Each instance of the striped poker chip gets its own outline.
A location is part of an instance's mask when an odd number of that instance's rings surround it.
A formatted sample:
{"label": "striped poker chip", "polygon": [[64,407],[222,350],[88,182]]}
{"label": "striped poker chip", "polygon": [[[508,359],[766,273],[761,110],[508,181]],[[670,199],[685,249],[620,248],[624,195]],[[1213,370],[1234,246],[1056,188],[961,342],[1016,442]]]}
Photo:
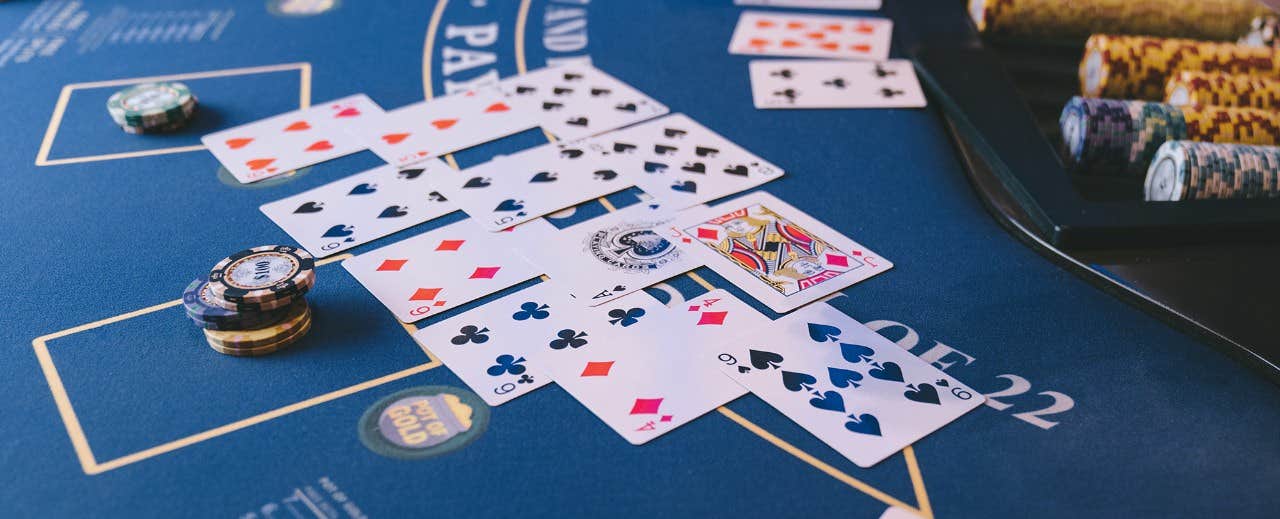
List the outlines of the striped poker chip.
{"label": "striped poker chip", "polygon": [[1170,141],[1160,147],[1148,170],[1144,185],[1144,198],[1148,201],[1168,201],[1175,202],[1214,199],[1280,198],[1280,147],[1181,141]]}
{"label": "striped poker chip", "polygon": [[1157,36],[1174,36],[1213,40],[1233,40],[1251,30],[1253,19],[1269,12],[1264,5],[1254,0],[968,0],[969,13],[979,31],[988,37],[1044,42],[1080,43],[1093,33],[1134,34]]}
{"label": "striped poker chip", "polygon": [[267,245],[244,250],[225,258],[215,265],[208,276],[210,289],[213,296],[228,304],[219,306],[234,309],[232,303],[258,305],[262,310],[270,309],[270,303],[299,296],[306,293],[315,283],[314,259],[310,254],[296,247],[284,245]]}
{"label": "striped poker chip", "polygon": [[1175,105],[1245,107],[1274,110],[1280,109],[1280,77],[1183,70],[1170,79],[1166,86],[1165,99],[1167,103]]}
{"label": "striped poker chip", "polygon": [[308,319],[297,328],[287,335],[275,342],[249,348],[227,347],[211,339],[207,341],[211,349],[226,355],[237,356],[262,356],[282,350],[296,343],[308,333],[311,327],[312,321]]}
{"label": "striped poker chip", "polygon": [[1173,38],[1095,34],[1088,39],[1078,71],[1083,95],[1087,97],[1152,100],[1163,100],[1169,79],[1182,70],[1197,70],[1237,74],[1280,75],[1280,54],[1269,48],[1244,46],[1236,44]]}
{"label": "striped poker chip", "polygon": [[248,330],[203,330],[209,343],[225,349],[234,349],[238,350],[259,348],[274,344],[284,339],[300,328],[311,323],[311,312],[304,299],[290,307],[290,312],[284,321],[261,328]]}
{"label": "striped poker chip", "polygon": [[114,121],[122,127],[134,129],[158,128],[177,123],[185,123],[194,113],[198,101],[185,84],[177,82],[155,82],[135,85],[116,92],[107,101],[108,111]]}
{"label": "striped poker chip", "polygon": [[192,281],[184,291],[182,300],[187,316],[202,328],[217,330],[239,330],[259,328],[280,322],[288,316],[290,308],[285,307],[264,311],[239,311],[218,306],[218,300],[209,293],[207,279],[201,277]]}

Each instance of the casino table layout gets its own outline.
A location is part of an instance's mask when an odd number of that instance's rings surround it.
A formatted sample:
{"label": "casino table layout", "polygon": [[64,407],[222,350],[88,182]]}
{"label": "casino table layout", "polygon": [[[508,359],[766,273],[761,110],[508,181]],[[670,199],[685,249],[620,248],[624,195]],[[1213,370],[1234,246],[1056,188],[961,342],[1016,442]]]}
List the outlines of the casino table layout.
{"label": "casino table layout", "polygon": [[[936,106],[917,110],[754,110],[745,57],[726,53],[741,8],[728,1],[399,0],[382,2],[254,0],[199,2],[44,0],[0,4],[0,77],[6,94],[0,116],[0,197],[5,253],[0,265],[2,415],[0,514],[9,517],[491,517],[606,516],[821,517],[1033,517],[1273,516],[1280,507],[1280,388],[1220,351],[1099,289],[1022,243],[999,225],[976,195]],[[643,446],[630,446],[557,385],[547,386],[493,409],[452,452],[423,460],[375,453],[360,440],[359,421],[380,400],[409,388],[440,385],[467,396],[466,385],[409,334],[507,292],[404,326],[336,262],[350,254],[320,261],[310,299],[315,323],[303,342],[275,355],[242,359],[212,352],[177,300],[189,281],[235,250],[293,240],[259,211],[260,205],[383,163],[367,150],[256,184],[239,185],[199,143],[201,134],[362,91],[388,109],[566,60],[586,60],[785,169],[786,176],[761,187],[893,260],[895,268],[847,289],[829,303],[987,396],[986,404],[869,469],[857,466],[750,393]],[[128,135],[111,123],[103,104],[113,91],[148,78],[184,81],[200,99],[202,111],[190,127],[170,135]],[[955,30],[966,25],[961,9],[937,11],[925,0],[884,0],[895,23],[894,57],[908,57],[913,33]],[[648,290],[671,305],[720,287],[763,309],[705,266]],[[548,141],[534,129],[451,156],[462,167]],[[638,200],[630,189],[556,215],[567,220],[592,218]],[[455,213],[352,250],[356,254],[466,218]]]}

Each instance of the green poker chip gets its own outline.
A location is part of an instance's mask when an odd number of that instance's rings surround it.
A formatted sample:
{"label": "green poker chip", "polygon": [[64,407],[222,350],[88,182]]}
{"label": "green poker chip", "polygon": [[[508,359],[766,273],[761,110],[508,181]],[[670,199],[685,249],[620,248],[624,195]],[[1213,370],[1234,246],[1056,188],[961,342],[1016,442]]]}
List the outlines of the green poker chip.
{"label": "green poker chip", "polygon": [[179,127],[187,122],[193,115],[196,109],[197,101],[185,84],[177,82],[155,82],[135,85],[116,92],[107,100],[107,108],[113,120],[122,127],[142,130]]}
{"label": "green poker chip", "polygon": [[359,422],[359,438],[366,447],[378,454],[392,458],[413,460],[430,458],[450,453],[466,446],[478,439],[487,428],[491,410],[479,396],[468,390],[447,386],[421,386],[400,391],[383,398],[365,411]]}

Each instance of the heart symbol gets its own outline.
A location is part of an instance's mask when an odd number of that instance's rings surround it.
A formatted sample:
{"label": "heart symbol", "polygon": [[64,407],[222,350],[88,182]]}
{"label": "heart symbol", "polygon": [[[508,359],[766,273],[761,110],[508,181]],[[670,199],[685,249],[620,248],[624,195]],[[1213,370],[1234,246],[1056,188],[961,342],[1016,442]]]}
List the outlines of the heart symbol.
{"label": "heart symbol", "polygon": [[646,161],[643,167],[644,171],[648,173],[652,173],[661,172],[666,170],[668,166],[664,164],[650,161]]}
{"label": "heart symbol", "polygon": [[354,227],[340,224],[328,229],[321,237],[330,238],[350,236],[354,231]]}
{"label": "heart symbol", "polygon": [[487,187],[492,184],[490,179],[483,177],[473,177],[466,182],[463,186],[463,188],[480,188]]}
{"label": "heart symbol", "polygon": [[841,343],[840,347],[843,358],[850,363],[857,363],[863,360],[870,360],[875,352],[873,349],[865,346],[854,344]]}
{"label": "heart symbol", "polygon": [[308,130],[312,127],[305,121],[297,121],[285,127],[284,131],[299,131]]}
{"label": "heart symbol", "polygon": [[310,201],[299,206],[294,212],[296,214],[305,214],[319,212],[323,210],[323,202],[318,203]]}
{"label": "heart symbol", "polygon": [[397,144],[403,141],[412,134],[409,133],[396,133],[392,134],[386,134],[381,136],[381,139],[387,143],[392,145]]}
{"label": "heart symbol", "polygon": [[676,181],[670,188],[676,191],[692,193],[696,193],[697,189],[696,183],[692,181]]}
{"label": "heart symbol", "polygon": [[394,205],[386,208],[378,215],[378,218],[392,218],[404,216],[409,213],[403,208],[399,206]]}
{"label": "heart symbol", "polygon": [[817,379],[811,375],[803,373],[792,372],[783,370],[781,374],[784,387],[789,390],[794,392],[811,389],[807,387],[816,384]]}
{"label": "heart symbol", "polygon": [[744,177],[749,175],[749,169],[744,165],[738,165],[734,166],[726,167],[724,170],[725,173],[737,176],[741,176]]}
{"label": "heart symbol", "polygon": [[838,50],[839,46],[836,42],[825,42],[818,45],[818,47],[825,50],[829,50],[833,51]]}
{"label": "heart symbol", "polygon": [[692,163],[686,163],[681,169],[688,172],[701,174],[705,174],[705,164],[698,162]]}
{"label": "heart symbol", "polygon": [[556,174],[551,172],[544,172],[546,171],[535,174],[529,181],[530,183],[553,182],[557,180]]}
{"label": "heart symbol", "polygon": [[430,122],[430,124],[438,129],[443,130],[447,129],[451,127],[457,123],[458,119],[439,119]]}
{"label": "heart symbol", "polygon": [[874,30],[874,26],[869,24],[863,23],[854,28],[855,32],[866,34],[871,34]]}
{"label": "heart symbol", "polygon": [[858,387],[857,381],[862,380],[863,376],[859,372],[840,368],[828,367],[828,373],[829,379],[833,385],[839,388],[846,388],[851,386]]}
{"label": "heart symbol", "polygon": [[785,26],[789,29],[795,30],[805,28],[805,24],[802,22],[790,22]]}
{"label": "heart symbol", "polygon": [[816,408],[830,411],[843,412],[845,410],[843,398],[838,392],[829,390],[824,392],[820,395],[809,400],[810,405]]}
{"label": "heart symbol", "polygon": [[918,402],[939,405],[940,402],[937,390],[933,385],[926,383],[920,383],[915,390],[909,389],[903,394],[907,399]]}
{"label": "heart symbol", "polygon": [[255,140],[252,138],[234,138],[226,140],[225,143],[230,149],[238,149],[242,148],[250,143]]}
{"label": "heart symbol", "polygon": [[483,111],[486,113],[505,112],[510,110],[509,106],[502,102],[498,102],[490,105]]}
{"label": "heart symbol", "polygon": [[868,371],[869,375],[875,378],[888,381],[902,382],[904,379],[901,369],[895,362],[884,362],[881,367],[874,368]]}
{"label": "heart symbol", "polygon": [[586,117],[574,117],[576,118],[571,118],[565,121],[567,125],[582,126],[584,127],[588,125],[589,121]]}
{"label": "heart symbol", "polygon": [[259,158],[246,161],[246,165],[253,171],[257,171],[267,167],[267,166],[271,164],[276,160],[273,158]]}
{"label": "heart symbol", "polygon": [[822,32],[811,32],[807,34],[806,35],[806,36],[812,39],[823,39],[826,35]]}
{"label": "heart symbol", "polygon": [[519,201],[511,199],[507,199],[498,204],[494,211],[517,211],[524,208],[522,201]]}
{"label": "heart symbol", "polygon": [[361,183],[354,187],[349,193],[349,195],[357,195],[370,194],[376,192],[376,184]]}
{"label": "heart symbol", "polygon": [[313,143],[304,150],[309,151],[323,151],[333,149],[334,146],[327,140],[320,140]]}
{"label": "heart symbol", "polygon": [[749,356],[752,366],[762,370],[772,368],[777,369],[779,364],[783,362],[784,358],[779,354],[772,352],[756,350],[749,350]]}
{"label": "heart symbol", "polygon": [[770,40],[761,38],[753,38],[748,41],[749,46],[754,47],[762,47],[767,46],[770,42]]}
{"label": "heart symbol", "polygon": [[842,332],[841,329],[834,326],[812,323],[808,323],[808,332],[812,340],[819,342],[836,341]]}
{"label": "heart symbol", "polygon": [[610,181],[618,177],[618,173],[611,170],[598,170],[593,173],[594,177],[598,180],[605,181]]}
{"label": "heart symbol", "polygon": [[856,44],[851,47],[854,51],[865,53],[871,53],[871,46],[868,44]]}
{"label": "heart symbol", "polygon": [[774,22],[767,20],[758,20],[755,25],[759,28],[770,28],[776,25]]}
{"label": "heart symbol", "polygon": [[864,413],[860,415],[848,415],[852,420],[845,423],[845,428],[853,432],[877,436],[881,436],[881,432],[880,425],[877,418],[873,415]]}
{"label": "heart symbol", "polygon": [[349,117],[353,117],[361,115],[361,112],[357,108],[353,107],[348,107],[338,112],[334,117],[337,118]]}

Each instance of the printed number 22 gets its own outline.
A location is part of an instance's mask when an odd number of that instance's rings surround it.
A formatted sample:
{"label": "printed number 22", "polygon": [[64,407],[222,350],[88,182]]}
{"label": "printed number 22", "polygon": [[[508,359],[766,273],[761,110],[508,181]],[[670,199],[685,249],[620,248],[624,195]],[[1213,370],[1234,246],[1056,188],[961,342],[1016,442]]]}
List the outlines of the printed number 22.
{"label": "printed number 22", "polygon": [[[1074,400],[1067,395],[1053,391],[1044,391],[1037,394],[1048,396],[1053,399],[1053,403],[1042,409],[1012,414],[1012,416],[1043,429],[1053,428],[1058,422],[1049,421],[1040,417],[1064,412],[1074,407]],[[1011,404],[997,400],[997,397],[1006,397],[1024,394],[1031,389],[1031,383],[1024,378],[1011,374],[1004,374],[997,377],[1010,381],[1009,387],[992,393],[984,394],[987,406],[1003,411],[1011,407]]]}

